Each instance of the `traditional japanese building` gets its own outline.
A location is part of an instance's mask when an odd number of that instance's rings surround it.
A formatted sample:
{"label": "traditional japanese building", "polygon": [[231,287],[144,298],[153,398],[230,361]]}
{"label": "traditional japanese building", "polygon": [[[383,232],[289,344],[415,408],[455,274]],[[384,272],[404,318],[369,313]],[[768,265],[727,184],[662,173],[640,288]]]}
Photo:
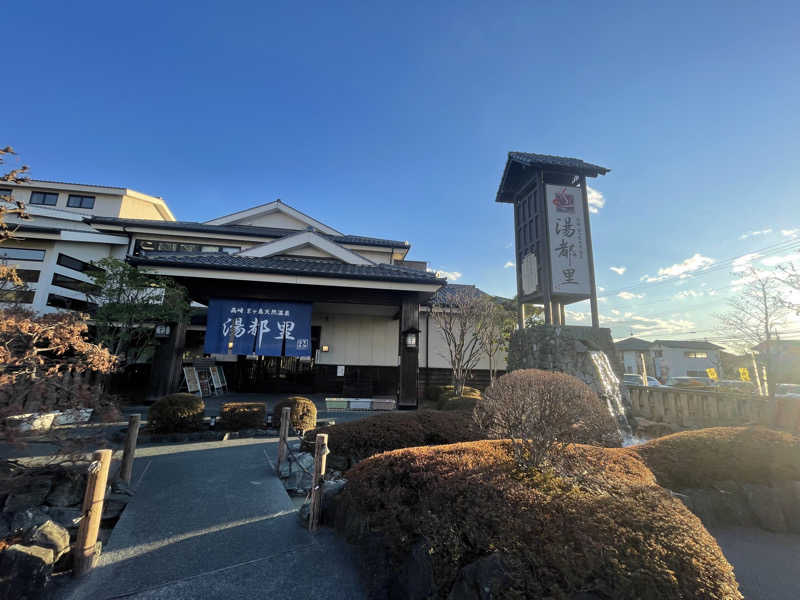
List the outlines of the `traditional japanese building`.
{"label": "traditional japanese building", "polygon": [[[24,184],[4,184],[5,193],[26,203],[34,220],[22,223],[13,241],[0,245],[0,258],[19,267],[29,285],[25,291],[8,292],[4,300],[22,302],[40,312],[69,309],[91,311],[92,307],[80,287],[91,281],[92,262],[105,257],[117,257],[157,274],[172,277],[186,288],[196,307],[208,307],[188,323],[174,324],[152,362],[153,395],[177,389],[181,382],[181,364],[204,357],[224,366],[232,386],[243,391],[289,391],[295,388],[356,397],[397,396],[399,406],[416,406],[424,382],[439,382],[450,363],[440,335],[426,305],[446,281],[427,269],[427,262],[407,260],[411,245],[406,241],[345,234],[278,200],[203,222],[176,220],[163,200],[124,188],[32,181]],[[487,368],[484,360],[477,369]]]}

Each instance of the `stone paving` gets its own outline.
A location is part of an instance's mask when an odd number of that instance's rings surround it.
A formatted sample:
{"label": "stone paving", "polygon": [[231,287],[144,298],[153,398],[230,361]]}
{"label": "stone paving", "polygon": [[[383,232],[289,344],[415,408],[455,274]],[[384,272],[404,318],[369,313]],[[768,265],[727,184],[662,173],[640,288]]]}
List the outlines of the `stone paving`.
{"label": "stone paving", "polygon": [[60,596],[71,600],[124,598],[218,598],[227,600],[252,597],[287,598],[362,598],[363,592],[356,570],[356,556],[353,549],[326,530],[312,536],[299,523],[295,509],[273,468],[278,440],[258,438],[141,448],[137,454],[133,481],[137,492],[120,519],[96,568],[85,581],[65,588]]}

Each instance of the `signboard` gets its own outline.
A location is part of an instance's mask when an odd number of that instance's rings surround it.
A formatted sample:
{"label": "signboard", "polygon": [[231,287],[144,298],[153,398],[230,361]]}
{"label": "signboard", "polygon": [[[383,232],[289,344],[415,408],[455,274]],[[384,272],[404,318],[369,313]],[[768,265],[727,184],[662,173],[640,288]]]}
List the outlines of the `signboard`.
{"label": "signboard", "polygon": [[552,290],[553,294],[568,294],[589,296],[591,292],[590,268],[587,244],[586,223],[581,188],[547,184],[546,189],[546,208],[551,268]]}
{"label": "signboard", "polygon": [[707,367],[706,372],[709,378],[713,380],[718,380],[718,376],[716,371],[715,368],[708,368]]}
{"label": "signboard", "polygon": [[747,367],[741,367],[740,369],[739,367],[739,372],[740,380],[749,382],[750,381],[751,381],[748,369]]}
{"label": "signboard", "polygon": [[209,302],[207,327],[204,348],[205,353],[216,354],[311,357],[311,303],[273,302],[269,301],[222,299],[212,298]]}
{"label": "signboard", "polygon": [[209,368],[211,373],[212,382],[215,388],[215,389],[219,390],[223,388],[223,387],[219,373],[219,370],[217,366],[213,366]]}
{"label": "signboard", "polygon": [[200,384],[196,369],[193,367],[183,367],[184,376],[186,380],[187,386],[187,391],[190,393],[196,393],[200,391]]}
{"label": "signboard", "polygon": [[533,252],[525,256],[522,262],[521,270],[522,282],[522,290],[524,295],[533,294],[538,289],[538,276],[536,255]]}

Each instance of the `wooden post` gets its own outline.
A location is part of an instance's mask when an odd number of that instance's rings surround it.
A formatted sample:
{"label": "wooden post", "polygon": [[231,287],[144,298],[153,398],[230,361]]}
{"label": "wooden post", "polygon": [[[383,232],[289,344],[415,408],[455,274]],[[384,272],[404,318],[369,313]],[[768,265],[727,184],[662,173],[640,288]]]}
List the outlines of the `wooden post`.
{"label": "wooden post", "polygon": [[96,451],[93,455],[93,461],[89,467],[88,477],[82,510],[82,514],[75,547],[75,555],[73,567],[73,576],[78,577],[84,575],[93,568],[97,557],[97,539],[102,513],[112,452],[110,449]]}
{"label": "wooden post", "polygon": [[120,471],[120,479],[130,485],[132,475],[133,463],[135,458],[135,454],[141,417],[141,414],[132,414],[129,418],[128,427]]}
{"label": "wooden post", "polygon": [[327,445],[328,439],[328,434],[317,434],[316,437],[314,461],[314,472],[312,482],[310,511],[309,512],[309,532],[315,532],[319,527],[319,523],[321,508],[321,503],[323,476],[326,469],[326,458],[328,451]]}
{"label": "wooden post", "polygon": [[286,407],[282,408],[280,427],[279,447],[277,469],[279,478],[280,476],[282,463],[286,461],[288,452],[288,432],[291,419],[291,407]]}

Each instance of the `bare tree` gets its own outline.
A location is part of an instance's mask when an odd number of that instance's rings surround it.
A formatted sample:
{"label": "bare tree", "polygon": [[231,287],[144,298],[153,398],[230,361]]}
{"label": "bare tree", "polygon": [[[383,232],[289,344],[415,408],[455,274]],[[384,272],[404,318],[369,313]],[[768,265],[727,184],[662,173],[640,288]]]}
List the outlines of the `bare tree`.
{"label": "bare tree", "polygon": [[793,262],[786,265],[782,265],[778,267],[778,273],[776,277],[780,283],[785,287],[787,292],[793,292],[793,294],[786,293],[780,296],[783,306],[800,316],[800,269],[797,268]]}
{"label": "bare tree", "polygon": [[[29,215],[26,213],[23,201],[12,201],[10,197],[0,192],[0,242],[11,237],[16,229],[9,226],[5,218],[10,215],[15,215],[21,219],[30,219]],[[4,174],[0,174],[0,182],[22,183],[28,181],[29,178],[25,175],[30,168],[26,165],[10,170]],[[4,148],[0,149],[0,164],[4,166],[9,157],[16,154],[9,145]]]}
{"label": "bare tree", "polygon": [[738,295],[729,300],[730,311],[716,316],[724,335],[735,338],[734,346],[746,352],[751,352],[753,348],[762,344],[764,348],[767,387],[771,402],[774,398],[774,388],[771,343],[775,336],[779,326],[783,325],[787,311],[781,297],[781,284],[774,274],[750,267],[742,276],[746,282]]}
{"label": "bare tree", "polygon": [[452,373],[452,380],[455,393],[459,398],[472,369],[476,366],[484,352],[484,330],[487,326],[486,306],[483,293],[472,285],[471,287],[443,288],[439,298],[435,300],[431,309],[431,316],[438,327],[447,347]]}
{"label": "bare tree", "polygon": [[487,296],[483,299],[485,315],[484,326],[479,330],[480,340],[484,351],[488,358],[490,382],[494,382],[496,371],[496,356],[507,348],[510,334],[515,324],[514,315],[499,304],[493,299]]}
{"label": "bare tree", "polygon": [[492,438],[510,439],[517,463],[528,468],[539,468],[545,464],[557,469],[565,455],[564,450],[570,443],[590,443],[620,446],[620,437],[617,427],[606,406],[588,386],[573,376],[534,369],[525,369],[506,374],[496,380],[485,390],[483,399],[474,409],[474,418],[479,427]]}

